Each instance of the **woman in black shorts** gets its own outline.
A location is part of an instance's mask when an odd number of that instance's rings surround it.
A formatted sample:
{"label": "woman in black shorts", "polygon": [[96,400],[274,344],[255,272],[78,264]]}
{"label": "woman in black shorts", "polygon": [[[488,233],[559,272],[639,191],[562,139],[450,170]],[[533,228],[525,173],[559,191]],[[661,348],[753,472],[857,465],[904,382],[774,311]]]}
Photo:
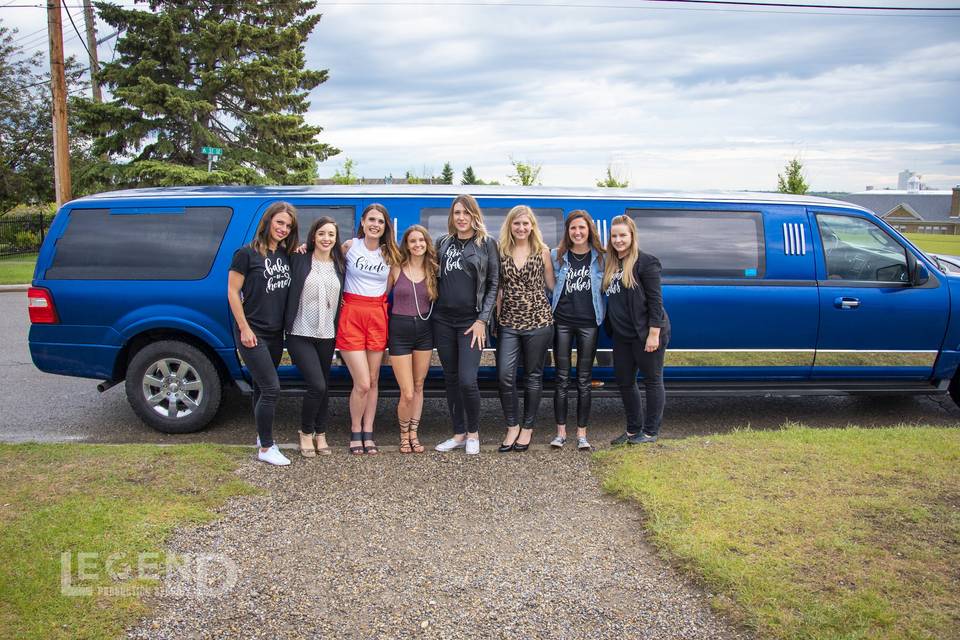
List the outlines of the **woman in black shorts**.
{"label": "woman in black shorts", "polygon": [[430,319],[434,301],[437,297],[437,279],[438,263],[436,251],[427,229],[420,225],[413,225],[406,230],[400,243],[400,264],[391,268],[390,281],[393,292],[393,301],[388,333],[390,362],[400,389],[400,397],[397,408],[400,431],[400,453],[423,453],[425,447],[418,441],[418,429],[423,407],[423,385],[428,372],[434,344]]}

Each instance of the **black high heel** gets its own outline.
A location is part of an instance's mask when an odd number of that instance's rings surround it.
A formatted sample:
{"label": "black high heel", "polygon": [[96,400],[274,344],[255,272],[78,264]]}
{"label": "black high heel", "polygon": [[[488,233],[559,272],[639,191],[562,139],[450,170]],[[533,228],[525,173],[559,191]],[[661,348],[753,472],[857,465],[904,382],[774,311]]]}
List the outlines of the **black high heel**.
{"label": "black high heel", "polygon": [[[532,432],[531,437],[529,441],[525,444],[520,444],[516,442],[516,438],[515,440],[512,446],[512,449],[517,452],[524,452],[528,450],[531,442],[532,442]],[[517,440],[519,438],[520,432],[518,432]],[[528,429],[524,427],[520,430]]]}
{"label": "black high heel", "polygon": [[516,441],[519,437],[520,429],[518,429],[517,434],[511,443],[507,444],[503,443],[497,448],[498,453],[506,453],[512,451],[516,445]]}

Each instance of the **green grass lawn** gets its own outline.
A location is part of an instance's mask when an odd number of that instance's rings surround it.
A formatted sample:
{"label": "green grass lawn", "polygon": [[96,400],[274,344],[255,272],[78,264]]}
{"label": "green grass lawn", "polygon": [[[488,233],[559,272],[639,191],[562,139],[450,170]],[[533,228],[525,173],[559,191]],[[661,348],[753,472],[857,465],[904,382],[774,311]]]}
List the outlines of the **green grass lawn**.
{"label": "green grass lawn", "polygon": [[[199,445],[167,447],[146,445],[0,445],[0,464],[7,479],[0,486],[0,628],[0,637],[23,638],[113,638],[122,635],[124,628],[147,612],[142,600],[134,595],[113,595],[102,588],[157,586],[155,581],[136,579],[139,552],[159,553],[161,567],[165,539],[179,524],[205,522],[213,517],[212,509],[232,496],[252,493],[253,489],[233,473],[245,453],[233,448]],[[79,574],[78,553],[96,554],[85,573],[98,575],[91,582],[76,575],[68,580],[72,586],[94,586],[93,595],[65,596],[61,587],[61,553],[72,553],[72,574]],[[104,560],[111,554],[118,554],[114,574],[130,566],[130,578],[111,579]]]}
{"label": "green grass lawn", "polygon": [[711,589],[716,606],[765,639],[909,639],[960,638],[960,430],[939,428],[817,429],[794,427],[772,432],[745,431],[598,453],[598,470],[608,491],[637,503],[646,514],[645,525],[654,543]]}
{"label": "green grass lawn", "polygon": [[905,234],[911,241],[927,253],[939,253],[949,255],[960,255],[960,236],[954,235],[928,234]]}
{"label": "green grass lawn", "polygon": [[34,269],[37,255],[30,255],[28,256],[22,256],[0,258],[0,284],[28,284],[32,282]]}

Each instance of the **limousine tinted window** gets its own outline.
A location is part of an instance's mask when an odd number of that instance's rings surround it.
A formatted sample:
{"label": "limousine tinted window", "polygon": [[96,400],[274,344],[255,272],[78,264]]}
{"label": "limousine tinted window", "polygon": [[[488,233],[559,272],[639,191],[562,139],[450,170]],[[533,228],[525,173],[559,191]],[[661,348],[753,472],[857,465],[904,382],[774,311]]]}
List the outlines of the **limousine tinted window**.
{"label": "limousine tinted window", "polygon": [[907,282],[909,278],[905,248],[894,240],[882,229],[868,220],[856,217],[818,214],[817,219],[824,250],[828,279],[873,282]]}
{"label": "limousine tinted window", "polygon": [[299,234],[301,242],[306,242],[309,229],[313,222],[321,217],[330,217],[336,221],[339,233],[340,241],[344,242],[356,235],[356,207],[351,205],[317,206],[301,205],[297,207]]}
{"label": "limousine tinted window", "polygon": [[232,214],[232,209],[227,207],[138,207],[107,209],[73,209],[64,235],[57,240],[53,262],[46,272],[46,279],[176,280],[190,280],[204,278],[209,271]]}
{"label": "limousine tinted window", "polygon": [[[543,239],[547,246],[552,248],[557,246],[563,229],[563,209],[557,208],[532,208],[536,217]],[[448,227],[449,208],[421,208],[420,223],[428,229],[434,240],[447,233]],[[483,208],[484,221],[488,232],[493,238],[499,238],[500,229],[511,208]]]}
{"label": "limousine tinted window", "polygon": [[661,262],[664,275],[746,278],[760,278],[765,274],[765,256],[762,217],[759,212],[664,210],[627,209],[626,214],[635,220],[641,249],[658,257]]}

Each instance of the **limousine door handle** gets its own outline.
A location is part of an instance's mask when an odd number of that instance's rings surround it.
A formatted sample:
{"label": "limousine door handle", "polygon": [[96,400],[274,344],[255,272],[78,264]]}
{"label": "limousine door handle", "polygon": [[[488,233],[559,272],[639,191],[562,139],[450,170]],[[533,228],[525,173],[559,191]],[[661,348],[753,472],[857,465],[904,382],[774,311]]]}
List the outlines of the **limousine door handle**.
{"label": "limousine door handle", "polygon": [[834,307],[841,309],[852,309],[860,307],[860,300],[856,298],[850,297],[837,297],[834,301]]}

